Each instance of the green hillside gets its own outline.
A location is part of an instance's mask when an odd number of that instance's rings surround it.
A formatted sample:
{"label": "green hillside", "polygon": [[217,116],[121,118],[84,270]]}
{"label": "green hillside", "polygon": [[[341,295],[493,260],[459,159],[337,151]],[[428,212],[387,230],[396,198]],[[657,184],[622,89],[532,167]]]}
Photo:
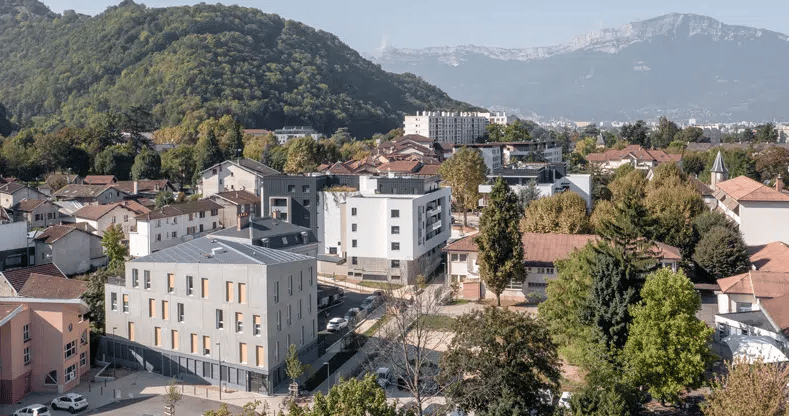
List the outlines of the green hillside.
{"label": "green hillside", "polygon": [[0,0],[0,101],[7,107],[15,122],[23,126],[45,120],[71,126],[81,126],[104,111],[126,112],[135,107],[151,111],[154,128],[176,125],[185,120],[198,120],[230,114],[248,128],[277,128],[283,125],[305,124],[330,135],[337,127],[347,126],[355,136],[364,136],[398,127],[404,114],[425,109],[465,110],[472,109],[468,104],[453,100],[439,89],[410,74],[400,75],[389,73],[362,57],[332,34],[252,8],[202,4],[191,7],[150,8],[126,1],[94,17],[68,12],[58,16],[35,0]]}

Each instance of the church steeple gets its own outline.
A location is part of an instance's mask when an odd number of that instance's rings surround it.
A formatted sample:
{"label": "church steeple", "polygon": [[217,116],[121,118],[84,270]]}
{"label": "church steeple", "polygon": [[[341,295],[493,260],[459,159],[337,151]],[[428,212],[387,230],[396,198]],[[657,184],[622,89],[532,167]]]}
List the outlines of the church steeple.
{"label": "church steeple", "polygon": [[728,180],[728,171],[724,163],[721,151],[719,149],[715,160],[713,166],[710,171],[711,177],[711,186],[713,189],[717,189],[717,184],[724,181]]}

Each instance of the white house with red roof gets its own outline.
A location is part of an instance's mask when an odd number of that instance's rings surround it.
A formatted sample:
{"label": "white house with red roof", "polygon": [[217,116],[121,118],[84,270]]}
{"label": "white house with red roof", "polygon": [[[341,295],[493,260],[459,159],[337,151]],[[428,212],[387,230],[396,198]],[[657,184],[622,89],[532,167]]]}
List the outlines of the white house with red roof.
{"label": "white house with red roof", "polygon": [[717,183],[713,193],[717,202],[716,209],[722,212],[738,225],[746,246],[757,246],[776,241],[789,242],[789,196],[785,193],[764,185],[745,176],[741,176],[736,178]]}
{"label": "white house with red roof", "polygon": [[649,170],[655,167],[659,164],[668,162],[675,163],[681,160],[681,154],[669,154],[659,149],[653,150],[649,150],[637,145],[630,145],[621,150],[611,149],[601,153],[592,153],[587,155],[586,158],[589,163],[597,165],[604,171],[612,171],[625,164],[631,164],[637,169]]}

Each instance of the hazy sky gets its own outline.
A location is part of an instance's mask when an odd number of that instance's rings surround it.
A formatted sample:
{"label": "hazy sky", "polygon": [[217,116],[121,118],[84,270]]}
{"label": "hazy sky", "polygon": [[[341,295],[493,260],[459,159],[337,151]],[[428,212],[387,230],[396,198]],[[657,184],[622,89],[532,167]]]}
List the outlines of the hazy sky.
{"label": "hazy sky", "polygon": [[[284,18],[295,20],[332,33],[353,48],[363,53],[374,54],[385,41],[396,47],[409,48],[471,44],[486,46],[515,47],[547,46],[570,41],[574,36],[605,27],[617,27],[633,21],[642,20],[673,12],[692,13],[710,16],[728,24],[752,26],[789,34],[789,2],[754,0],[666,0],[652,1],[614,0],[584,1],[551,0],[545,1],[501,0],[488,2],[463,0],[406,0],[392,1],[370,0],[232,0],[225,3],[257,8],[265,12],[278,14]],[[43,0],[56,14],[68,9],[94,16],[122,0]],[[134,0],[150,7],[160,7],[195,4],[199,2],[186,0]]]}

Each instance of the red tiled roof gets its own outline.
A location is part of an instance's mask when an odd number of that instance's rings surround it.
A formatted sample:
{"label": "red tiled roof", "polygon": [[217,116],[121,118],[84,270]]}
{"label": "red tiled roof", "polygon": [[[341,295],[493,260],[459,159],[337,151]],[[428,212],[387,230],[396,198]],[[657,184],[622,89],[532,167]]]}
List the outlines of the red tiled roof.
{"label": "red tiled roof", "polygon": [[427,164],[422,166],[422,167],[417,173],[421,175],[437,175],[441,165],[439,164]]}
{"label": "red tiled roof", "polygon": [[755,201],[778,202],[784,202],[789,201],[789,196],[772,188],[766,186],[745,176],[740,176],[717,184],[717,187],[731,197],[738,201]]}
{"label": "red tiled roof", "polygon": [[95,221],[99,219],[117,207],[118,205],[116,202],[115,204],[95,205],[86,205],[74,212],[73,216],[76,218],[82,218]]}
{"label": "red tiled roof", "polygon": [[232,191],[220,192],[214,195],[222,198],[235,204],[259,204],[261,201],[260,197],[253,194],[247,191],[242,190],[240,191]]}
{"label": "red tiled roof", "polygon": [[776,272],[789,270],[789,247],[785,244],[781,242],[772,242],[762,247],[750,256],[750,262],[757,270],[764,271],[776,271]]}
{"label": "red tiled roof", "polygon": [[159,180],[149,180],[127,181],[119,181],[113,184],[112,186],[131,195],[134,195],[134,183],[137,181],[138,193],[142,192],[153,193],[163,190],[174,191],[175,189],[166,178]]}
{"label": "red tiled roof", "polygon": [[0,272],[17,292],[18,293],[33,273],[51,276],[56,276],[66,278],[66,277],[55,264],[50,263],[22,268],[7,270]]}
{"label": "red tiled roof", "polygon": [[84,231],[74,226],[68,225],[52,225],[42,232],[42,233],[35,237],[36,240],[41,241],[47,244],[51,244],[73,231]]}
{"label": "red tiled roof", "polygon": [[416,172],[420,168],[421,163],[417,161],[395,161],[383,164],[378,166],[377,169],[380,172],[410,173]]}
{"label": "red tiled roof", "polygon": [[761,301],[761,306],[768,314],[779,328],[781,333],[785,336],[789,337],[789,306],[789,293],[770,299],[765,299]]}
{"label": "red tiled roof", "polygon": [[12,209],[25,212],[31,212],[41,205],[49,201],[45,199],[23,199]]}
{"label": "red tiled roof", "polygon": [[751,270],[749,272],[729,277],[718,279],[718,283],[722,292],[728,294],[747,294],[752,295],[758,298],[774,298],[789,293],[789,272],[775,272]]}
{"label": "red tiled roof", "polygon": [[680,252],[678,248],[659,242],[655,242],[655,248],[657,252],[659,257],[665,260],[679,261],[682,257]]}
{"label": "red tiled roof", "polygon": [[661,150],[648,150],[638,145],[630,145],[621,150],[610,149],[605,152],[599,153],[591,153],[586,156],[587,161],[598,163],[610,161],[621,160],[631,156],[640,161],[667,162],[675,162],[681,160],[681,155],[675,154],[667,154]]}
{"label": "red tiled roof", "polygon": [[406,140],[411,140],[417,142],[426,143],[430,143],[434,142],[434,139],[426,137],[421,135],[415,134],[407,134],[394,139],[393,140],[395,143],[400,142]]}
{"label": "red tiled roof", "polygon": [[477,247],[473,240],[477,233],[473,233],[466,236],[446,245],[441,251],[456,251],[475,252],[477,251]]}
{"label": "red tiled roof", "polygon": [[334,174],[349,174],[353,173],[353,169],[346,163],[341,162],[337,162],[327,169],[328,172]]}
{"label": "red tiled roof", "polygon": [[87,291],[87,283],[83,281],[56,276],[37,274],[39,273],[32,273],[17,294],[23,297],[49,299],[78,299]]}
{"label": "red tiled roof", "polygon": [[164,218],[205,211],[218,210],[222,209],[224,207],[209,199],[203,199],[174,205],[167,205],[158,210],[154,210],[136,217],[136,219],[144,221],[147,220]]}
{"label": "red tiled roof", "polygon": [[114,183],[117,179],[112,175],[88,175],[83,179],[83,183],[87,185],[108,185]]}

